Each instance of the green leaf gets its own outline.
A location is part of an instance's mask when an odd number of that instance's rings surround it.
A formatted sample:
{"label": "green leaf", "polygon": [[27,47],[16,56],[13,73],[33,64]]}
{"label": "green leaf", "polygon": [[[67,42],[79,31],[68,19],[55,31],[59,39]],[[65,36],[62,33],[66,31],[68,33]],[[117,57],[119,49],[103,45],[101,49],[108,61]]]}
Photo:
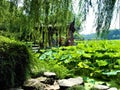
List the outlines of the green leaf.
{"label": "green leaf", "polygon": [[117,61],[120,66],[120,59],[117,60]]}
{"label": "green leaf", "polygon": [[83,62],[81,62],[77,65],[81,68],[89,68],[89,66]]}
{"label": "green leaf", "polygon": [[120,68],[120,65],[114,65],[114,67],[115,69]]}
{"label": "green leaf", "polygon": [[96,60],[96,61],[99,67],[100,66],[104,66],[108,65],[108,62],[104,60]]}
{"label": "green leaf", "polygon": [[102,74],[110,76],[113,75],[117,75],[118,72],[120,72],[120,70],[116,70],[116,71],[107,72],[103,72]]}

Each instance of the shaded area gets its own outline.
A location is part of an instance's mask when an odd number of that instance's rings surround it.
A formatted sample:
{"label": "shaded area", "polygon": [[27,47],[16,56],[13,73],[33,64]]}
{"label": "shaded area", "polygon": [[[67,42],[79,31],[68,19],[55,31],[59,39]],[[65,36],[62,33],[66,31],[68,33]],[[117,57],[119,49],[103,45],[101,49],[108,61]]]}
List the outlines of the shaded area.
{"label": "shaded area", "polygon": [[11,40],[7,38],[0,36],[0,89],[3,90],[7,88],[16,87],[21,86],[28,76],[30,72],[30,63],[31,59],[30,61],[31,58],[30,53],[25,45],[19,42],[17,42],[13,40]]}

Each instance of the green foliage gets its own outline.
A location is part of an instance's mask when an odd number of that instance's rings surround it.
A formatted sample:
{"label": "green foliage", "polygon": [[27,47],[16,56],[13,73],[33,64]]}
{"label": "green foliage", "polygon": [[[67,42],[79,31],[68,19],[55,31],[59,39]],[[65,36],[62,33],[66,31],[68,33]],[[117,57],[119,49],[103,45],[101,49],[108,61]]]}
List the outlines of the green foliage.
{"label": "green foliage", "polygon": [[18,0],[1,0],[0,3],[0,31],[3,31],[4,36],[13,37],[18,40],[28,41],[32,41],[35,43],[39,43],[42,48],[50,47],[54,44],[52,44],[53,40],[53,38],[57,45],[59,44],[57,40],[63,36],[64,34],[65,38],[67,33],[68,27],[68,23],[72,22],[73,17],[72,6],[72,0],[61,0],[57,1],[53,0],[32,0],[22,0],[23,4],[22,5],[24,6],[20,7],[19,8],[19,4],[20,4]]}
{"label": "green foliage", "polygon": [[48,71],[55,72],[57,74],[57,78],[64,78],[68,76],[69,75],[69,71],[65,66],[60,63],[56,62],[56,60],[38,60],[38,58],[37,54],[33,55],[37,58],[36,59],[34,63],[34,66],[32,66],[32,77],[36,77],[42,75],[43,75],[44,72]]}
{"label": "green foliage", "polygon": [[[77,40],[76,42],[79,40],[84,40],[84,37],[78,33],[76,31],[74,34],[74,39]],[[79,25],[78,24],[78,26],[79,26]]]}
{"label": "green foliage", "polygon": [[0,36],[0,89],[4,90],[3,89],[12,87],[21,86],[23,84],[24,80],[25,80],[29,77],[30,73],[30,63],[32,62],[31,58],[32,60],[30,52],[24,44],[20,42],[17,42],[13,40],[6,38],[2,36]]}
{"label": "green foliage", "polygon": [[[117,87],[118,89],[119,90],[120,89],[120,85],[119,80],[120,76],[119,78],[116,77],[116,78],[112,80],[110,82],[109,81],[110,87]],[[117,80],[115,79],[117,78]]]}
{"label": "green foliage", "polygon": [[97,78],[101,78],[103,80],[109,80],[113,79],[110,77],[115,77],[117,74],[115,76],[111,76],[108,78],[107,79],[107,74],[102,74],[107,72],[111,72],[111,70],[120,70],[119,62],[120,56],[120,49],[119,47],[120,41],[115,40],[113,41],[100,40],[98,41],[80,41],[77,46],[72,46],[56,48],[49,49],[43,52],[39,53],[40,57],[39,58],[40,60],[51,61],[56,61],[56,62],[61,64],[68,69],[69,69],[69,71],[75,75],[85,75],[91,77]]}
{"label": "green foliage", "polygon": [[96,60],[96,64],[97,62],[98,66],[102,67],[100,66],[106,66],[108,63],[106,61],[102,60]]}
{"label": "green foliage", "polygon": [[[32,77],[37,77],[37,76],[40,76],[43,75],[44,72],[49,71],[50,68],[49,67],[48,63],[45,61],[42,60],[40,62],[37,58],[34,57],[34,59],[35,60],[33,66],[31,66],[31,75]],[[33,55],[34,56],[34,55]]]}
{"label": "green foliage", "polygon": [[115,71],[111,70],[110,72],[103,72],[103,74],[109,76],[114,75],[118,75],[116,74],[120,73],[120,70],[113,70]]}
{"label": "green foliage", "polygon": [[[53,61],[49,61],[52,62],[52,65],[50,62],[49,65],[50,71],[55,72],[57,74],[57,78],[66,78],[68,76],[69,72],[69,71],[65,66],[60,64],[61,63],[56,63]],[[53,63],[53,62],[54,62],[55,63]]]}
{"label": "green foliage", "polygon": [[77,86],[74,86],[70,88],[66,89],[69,90],[85,90],[84,86],[80,85],[75,85]]}

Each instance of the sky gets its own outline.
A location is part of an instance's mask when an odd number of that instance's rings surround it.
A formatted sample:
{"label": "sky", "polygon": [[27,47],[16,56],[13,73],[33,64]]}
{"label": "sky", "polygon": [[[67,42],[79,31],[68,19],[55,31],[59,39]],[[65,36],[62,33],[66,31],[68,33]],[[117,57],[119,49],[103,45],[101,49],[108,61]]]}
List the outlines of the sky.
{"label": "sky", "polygon": [[19,2],[18,7],[24,6],[23,5],[23,0],[18,0],[18,4]]}

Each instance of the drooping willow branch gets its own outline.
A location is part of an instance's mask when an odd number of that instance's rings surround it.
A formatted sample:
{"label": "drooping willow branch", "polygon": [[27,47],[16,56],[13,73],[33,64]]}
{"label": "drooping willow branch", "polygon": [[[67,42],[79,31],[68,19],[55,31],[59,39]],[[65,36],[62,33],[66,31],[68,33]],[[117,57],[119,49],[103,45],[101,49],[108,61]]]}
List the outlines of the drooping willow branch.
{"label": "drooping willow branch", "polygon": [[[112,18],[115,5],[115,2],[116,4],[117,0],[93,0],[95,1],[90,0],[79,0],[79,10],[80,18],[81,22],[84,22],[86,19],[87,13],[88,15],[89,9],[92,7],[95,11],[96,9],[97,8],[97,9],[98,10],[94,12],[96,16],[96,22],[95,20],[96,24],[96,29],[97,35],[99,35],[103,33],[106,33],[109,29],[111,22]],[[96,3],[97,7],[95,6],[94,5],[96,1]]]}
{"label": "drooping willow branch", "polygon": [[96,25],[97,25],[96,30],[98,35],[100,35],[102,32],[103,34],[107,33],[107,32],[109,29],[111,22],[113,14],[115,4],[116,0],[99,0],[98,3],[98,10],[97,17],[96,22],[97,20]]}

